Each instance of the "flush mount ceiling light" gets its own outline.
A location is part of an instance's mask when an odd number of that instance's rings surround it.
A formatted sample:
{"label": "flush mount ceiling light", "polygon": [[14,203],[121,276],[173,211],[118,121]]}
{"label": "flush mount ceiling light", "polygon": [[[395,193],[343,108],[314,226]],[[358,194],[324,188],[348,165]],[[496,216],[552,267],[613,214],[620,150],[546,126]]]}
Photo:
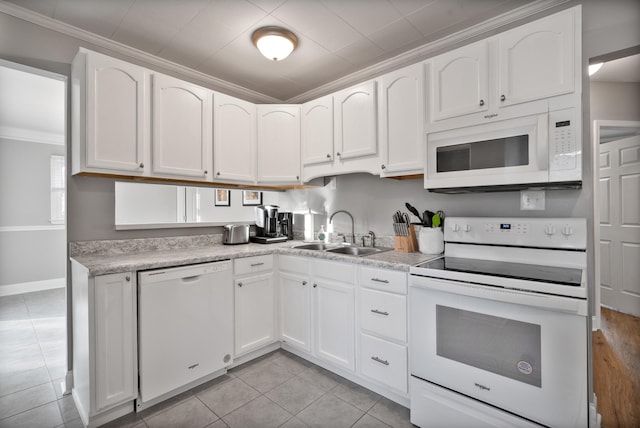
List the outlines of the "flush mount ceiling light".
{"label": "flush mount ceiling light", "polygon": [[296,47],[298,42],[297,37],[290,31],[279,27],[271,26],[258,28],[252,35],[253,42],[261,53],[267,58],[274,61],[284,60]]}

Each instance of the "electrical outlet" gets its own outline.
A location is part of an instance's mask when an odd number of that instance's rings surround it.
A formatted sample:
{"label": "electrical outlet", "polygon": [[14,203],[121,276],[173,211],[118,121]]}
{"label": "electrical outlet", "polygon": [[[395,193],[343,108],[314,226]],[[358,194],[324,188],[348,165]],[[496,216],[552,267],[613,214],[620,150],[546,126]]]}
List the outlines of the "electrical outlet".
{"label": "electrical outlet", "polygon": [[521,190],[520,205],[520,210],[533,211],[538,211],[545,210],[545,197],[546,195],[544,190]]}

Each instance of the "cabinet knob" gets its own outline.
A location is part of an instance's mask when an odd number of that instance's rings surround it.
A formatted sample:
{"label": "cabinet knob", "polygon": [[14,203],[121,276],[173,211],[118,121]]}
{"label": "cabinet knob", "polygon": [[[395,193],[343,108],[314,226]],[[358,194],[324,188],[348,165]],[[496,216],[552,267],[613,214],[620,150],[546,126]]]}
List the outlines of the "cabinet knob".
{"label": "cabinet knob", "polygon": [[238,282],[238,287],[242,287],[244,285],[240,282]]}
{"label": "cabinet knob", "polygon": [[485,102],[485,101],[481,99],[479,102],[480,107],[481,106],[484,106]]}
{"label": "cabinet knob", "polygon": [[382,171],[383,170],[387,167],[383,164],[381,166]]}
{"label": "cabinet knob", "polygon": [[337,156],[341,156],[340,152],[337,152],[336,154]]}
{"label": "cabinet knob", "polygon": [[303,286],[307,285],[307,281],[303,281],[302,284]]}
{"label": "cabinet knob", "polygon": [[316,288],[317,286],[318,285],[314,283],[313,286],[313,288]]}
{"label": "cabinet knob", "polygon": [[207,175],[208,173],[208,172],[206,169],[204,172],[204,175]]}
{"label": "cabinet knob", "polygon": [[131,279],[131,278],[128,274],[125,278],[125,279],[128,283]]}
{"label": "cabinet knob", "polygon": [[220,176],[220,172],[216,172],[218,173],[215,175]]}
{"label": "cabinet knob", "polygon": [[141,162],[139,165],[139,169],[140,167],[141,169],[144,168],[144,163]]}
{"label": "cabinet knob", "polygon": [[501,95],[500,99],[501,101],[505,101],[506,99],[505,95]]}
{"label": "cabinet knob", "polygon": [[325,156],[329,159],[332,157],[330,156],[332,155],[328,154]]}
{"label": "cabinet knob", "polygon": [[296,176],[296,180],[299,180],[299,176]]}

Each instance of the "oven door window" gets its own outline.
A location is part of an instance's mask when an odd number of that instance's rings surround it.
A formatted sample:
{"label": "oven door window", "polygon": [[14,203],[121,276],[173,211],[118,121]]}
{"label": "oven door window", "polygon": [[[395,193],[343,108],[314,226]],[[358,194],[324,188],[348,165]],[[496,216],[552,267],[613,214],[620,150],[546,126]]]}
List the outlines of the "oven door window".
{"label": "oven door window", "polygon": [[436,152],[437,173],[448,172],[522,166],[529,166],[529,134],[505,137],[488,140],[447,146],[437,147]]}
{"label": "oven door window", "polygon": [[539,325],[444,306],[436,304],[437,355],[449,359],[519,381],[537,387],[541,387],[541,330]]}

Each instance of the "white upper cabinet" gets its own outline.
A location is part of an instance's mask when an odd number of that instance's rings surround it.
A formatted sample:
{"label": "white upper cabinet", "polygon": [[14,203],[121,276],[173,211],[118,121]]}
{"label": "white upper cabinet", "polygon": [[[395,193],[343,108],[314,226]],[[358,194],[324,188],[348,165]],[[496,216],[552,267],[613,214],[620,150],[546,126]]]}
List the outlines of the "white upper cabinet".
{"label": "white upper cabinet", "polygon": [[525,106],[519,108],[520,114],[530,114],[534,111],[546,111],[548,98],[574,93],[579,88],[580,46],[577,42],[579,35],[579,10],[573,8],[521,26],[489,38],[435,57],[431,61],[432,70],[431,81],[431,112],[432,122],[478,113],[474,118],[451,122],[451,128],[469,125],[471,119],[489,120],[504,118],[508,107],[528,103],[533,108],[527,111]]}
{"label": "white upper cabinet", "polygon": [[489,84],[488,75],[489,53],[489,45],[487,41],[481,41],[438,56],[432,62],[431,97],[431,111],[433,120],[439,120],[488,110],[488,98]]}
{"label": "white upper cabinet", "polygon": [[303,165],[319,164],[332,162],[334,158],[334,138],[333,115],[333,96],[329,95],[306,103],[301,106],[301,129],[302,161]]}
{"label": "white upper cabinet", "polygon": [[334,107],[336,150],[337,159],[342,160],[377,154],[377,81],[370,81],[363,84],[340,91],[334,95]]}
{"label": "white upper cabinet", "polygon": [[216,93],[214,97],[214,120],[213,127],[214,133],[213,146],[214,180],[228,180],[237,182],[252,183],[256,182],[256,108],[255,104],[222,94]]}
{"label": "white upper cabinet", "polygon": [[212,140],[211,136],[212,122],[211,104],[212,92],[204,88],[164,75],[154,74],[153,78],[152,143],[153,172],[158,175],[181,176],[202,181],[210,179],[211,173],[211,152]]}
{"label": "white upper cabinet", "polygon": [[296,184],[300,182],[300,107],[296,105],[257,105],[258,169],[258,183],[289,184]]}
{"label": "white upper cabinet", "polygon": [[148,106],[148,74],[146,70],[137,66],[86,50],[81,50],[74,60],[72,81],[73,101],[72,159],[73,173],[86,171],[112,173],[117,172],[125,172],[129,175],[141,175],[145,173],[145,148],[148,136],[145,120],[145,116]]}
{"label": "white upper cabinet", "polygon": [[419,63],[385,75],[381,78],[381,139],[382,155],[381,176],[392,176],[409,172],[422,173],[424,166],[423,154],[425,142],[425,110],[424,63]]}
{"label": "white upper cabinet", "polygon": [[574,88],[574,63],[576,56],[574,45],[575,24],[574,11],[570,10],[553,15],[506,32],[498,36],[499,80],[498,93],[501,106],[505,106],[572,92]]}

